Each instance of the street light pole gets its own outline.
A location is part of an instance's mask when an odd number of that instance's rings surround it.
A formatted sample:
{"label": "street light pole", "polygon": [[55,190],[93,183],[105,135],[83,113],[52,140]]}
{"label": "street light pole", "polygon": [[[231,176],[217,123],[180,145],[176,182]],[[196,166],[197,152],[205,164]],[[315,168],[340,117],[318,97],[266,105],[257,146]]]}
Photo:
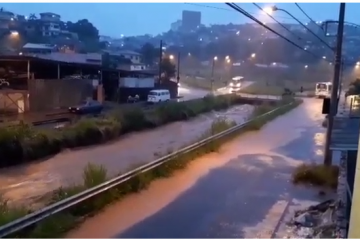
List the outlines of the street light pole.
{"label": "street light pole", "polygon": [[180,76],[180,52],[178,52],[177,61],[177,84],[179,84]]}
{"label": "street light pole", "polygon": [[214,57],[212,61],[212,65],[211,76],[211,91],[213,94],[213,88],[214,78],[214,74],[215,62],[215,58],[217,57]]}
{"label": "street light pole", "polygon": [[159,79],[159,83],[161,83],[162,68],[161,63],[162,65],[163,52],[163,48],[162,50],[163,45],[162,40],[160,40],[160,44],[159,57],[159,74],[158,72],[159,76],[158,75]]}
{"label": "street light pole", "polygon": [[[310,29],[298,19],[293,15],[291,13],[284,9],[278,8],[275,6],[273,8],[272,6],[272,11],[281,11],[286,13],[287,14],[295,20],[309,32],[314,36],[321,42],[325,44],[326,46],[331,47],[326,42]],[[332,49],[331,49],[332,51],[334,50]]]}
{"label": "street light pole", "polygon": [[337,113],[338,100],[338,96],[340,76],[341,71],[342,59],[342,52],[343,32],[344,28],[345,8],[345,3],[340,3],[339,22],[337,32],[337,41],[335,57],[334,76],[332,86],[331,96],[330,103],[330,111],[328,117],[328,123],[326,137],[324,165],[332,165],[332,153],[330,150],[330,146],[332,131],[333,130],[334,118]]}

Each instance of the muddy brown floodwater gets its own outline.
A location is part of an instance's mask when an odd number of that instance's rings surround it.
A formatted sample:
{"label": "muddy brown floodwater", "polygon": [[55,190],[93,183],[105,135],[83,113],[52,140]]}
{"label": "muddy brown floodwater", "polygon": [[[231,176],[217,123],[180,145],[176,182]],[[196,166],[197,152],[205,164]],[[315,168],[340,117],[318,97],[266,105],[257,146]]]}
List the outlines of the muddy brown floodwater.
{"label": "muddy brown floodwater", "polygon": [[325,136],[325,129],[320,125],[324,117],[321,113],[322,101],[315,99],[306,99],[303,104],[285,115],[275,119],[259,131],[249,132],[236,138],[222,146],[218,152],[211,153],[201,157],[192,162],[185,170],[179,171],[169,178],[156,180],[147,189],[135,194],[131,194],[120,201],[110,205],[98,214],[89,218],[82,224],[67,235],[68,238],[248,238],[291,238],[283,223],[284,217],[293,209],[319,201],[318,193],[312,189],[295,186],[290,182],[291,174],[295,167],[304,162],[323,162],[323,152]]}
{"label": "muddy brown floodwater", "polygon": [[224,116],[235,121],[240,125],[251,112],[253,107],[249,105],[238,105],[221,112],[213,112],[202,115],[189,121],[177,122],[166,125],[155,129],[129,134],[117,141],[109,144],[91,147],[78,150],[67,150],[56,155],[47,160],[4,169],[0,169],[0,193],[13,204],[25,204],[34,208],[40,208],[43,204],[43,196],[62,186],[67,186],[82,182],[82,171],[88,163],[103,165],[108,171],[108,176],[113,176],[125,171],[134,166],[152,161],[160,156],[172,151],[180,148],[195,141],[208,130],[211,124],[216,118]]}

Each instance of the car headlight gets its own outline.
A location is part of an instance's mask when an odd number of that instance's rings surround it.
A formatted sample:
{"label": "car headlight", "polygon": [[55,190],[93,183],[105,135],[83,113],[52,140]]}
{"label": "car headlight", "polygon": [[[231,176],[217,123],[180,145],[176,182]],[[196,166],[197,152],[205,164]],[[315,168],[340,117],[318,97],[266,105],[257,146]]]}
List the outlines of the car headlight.
{"label": "car headlight", "polygon": [[229,86],[232,87],[233,85],[233,83],[230,83]]}
{"label": "car headlight", "polygon": [[76,108],[76,110],[80,110],[80,108]]}

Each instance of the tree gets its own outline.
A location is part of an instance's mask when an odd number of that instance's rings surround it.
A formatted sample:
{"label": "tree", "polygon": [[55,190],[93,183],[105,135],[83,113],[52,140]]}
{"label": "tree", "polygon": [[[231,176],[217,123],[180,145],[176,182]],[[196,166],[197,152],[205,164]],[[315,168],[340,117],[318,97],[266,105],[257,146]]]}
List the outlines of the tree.
{"label": "tree", "polygon": [[29,16],[29,20],[37,20],[36,14],[30,14]]}
{"label": "tree", "polygon": [[142,53],[143,62],[148,65],[153,65],[153,64],[158,56],[159,54],[159,50],[155,48],[152,44],[148,43],[147,43],[143,45],[140,51],[141,55]]}
{"label": "tree", "polygon": [[89,52],[93,52],[97,51],[101,49],[101,46],[99,42],[99,32],[97,28],[90,22],[86,19],[82,19],[74,23],[69,21],[66,24],[66,29],[70,32],[76,33],[78,36],[79,40],[83,42],[85,50]]}
{"label": "tree", "polygon": [[350,83],[349,89],[346,94],[347,96],[356,95],[360,95],[360,80],[358,77],[356,80]]}
{"label": "tree", "polygon": [[86,42],[92,42],[97,41],[98,43],[99,37],[99,32],[97,28],[90,22],[86,19],[82,19],[74,23],[72,22],[67,22],[66,25],[68,31],[78,34],[79,40]]}
{"label": "tree", "polygon": [[169,58],[163,58],[161,63],[161,67],[162,71],[166,76],[166,77],[171,78],[175,76],[176,71],[176,67]]}

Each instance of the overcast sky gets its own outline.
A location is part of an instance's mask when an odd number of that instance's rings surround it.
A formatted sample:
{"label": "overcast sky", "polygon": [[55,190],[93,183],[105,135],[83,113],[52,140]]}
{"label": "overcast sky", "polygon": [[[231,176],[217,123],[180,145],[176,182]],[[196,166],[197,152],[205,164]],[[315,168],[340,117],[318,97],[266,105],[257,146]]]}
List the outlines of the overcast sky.
{"label": "overcast sky", "polygon": [[[202,11],[202,24],[219,24],[251,22],[251,20],[232,10],[228,11],[223,9],[231,9],[223,3],[199,3],[199,6],[183,3],[2,3],[1,7],[16,14],[28,15],[32,13],[53,12],[61,15],[64,21],[74,21],[86,18],[91,22],[100,30],[100,34],[109,36],[118,37],[122,34],[126,36],[132,35],[149,34],[157,34],[169,30],[171,23],[181,18],[182,10],[189,10]],[[338,18],[339,3],[299,3],[302,8],[316,21]],[[360,24],[358,16],[360,7],[360,3],[347,3],[346,14],[346,20],[352,22]],[[308,21],[305,15],[298,9],[294,3],[278,3],[277,6],[285,9],[304,22]],[[260,18],[263,21],[270,21],[268,17],[260,12],[252,3],[237,3],[241,7]],[[274,15],[279,21],[293,22],[285,13],[277,13]],[[264,7],[272,4],[258,4]]]}

